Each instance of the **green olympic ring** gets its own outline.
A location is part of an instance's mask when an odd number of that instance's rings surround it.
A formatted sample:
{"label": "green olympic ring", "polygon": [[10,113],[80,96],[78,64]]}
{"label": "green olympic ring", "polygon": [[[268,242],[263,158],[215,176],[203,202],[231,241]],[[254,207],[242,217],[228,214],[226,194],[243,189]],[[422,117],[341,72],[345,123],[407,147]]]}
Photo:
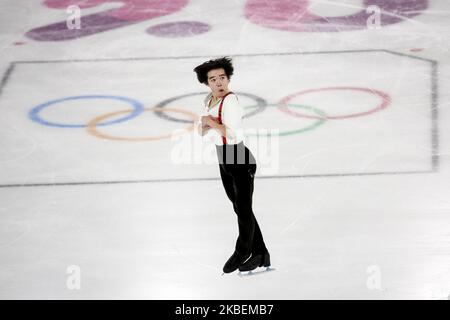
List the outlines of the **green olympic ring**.
{"label": "green olympic ring", "polygon": [[[282,131],[278,133],[278,136],[284,136],[301,133],[314,129],[324,124],[327,120],[327,114],[321,110],[310,106],[305,105],[291,104],[286,104],[283,106],[288,106],[305,109],[308,109],[312,111],[320,117],[318,118],[317,118],[315,122],[310,125],[300,129],[292,130]],[[255,134],[249,133],[245,133],[246,136],[260,136],[262,135],[257,133]],[[281,105],[279,104],[268,104],[265,106],[270,107],[268,106],[274,107],[278,107]],[[244,107],[244,109],[260,107],[255,105],[256,106],[250,106]]]}

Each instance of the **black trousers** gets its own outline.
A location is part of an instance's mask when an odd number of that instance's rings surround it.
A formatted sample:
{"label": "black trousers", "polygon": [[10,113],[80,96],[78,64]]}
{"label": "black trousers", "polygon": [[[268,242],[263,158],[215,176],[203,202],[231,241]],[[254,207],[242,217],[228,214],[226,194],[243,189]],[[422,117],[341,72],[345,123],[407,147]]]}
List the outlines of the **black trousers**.
{"label": "black trousers", "polygon": [[222,146],[216,145],[221,179],[227,195],[233,205],[233,209],[237,216],[239,231],[235,249],[239,254],[262,254],[267,251],[260,228],[252,210],[252,199],[254,187],[254,177],[257,167],[255,158],[248,148],[242,142],[238,144],[230,144]]}

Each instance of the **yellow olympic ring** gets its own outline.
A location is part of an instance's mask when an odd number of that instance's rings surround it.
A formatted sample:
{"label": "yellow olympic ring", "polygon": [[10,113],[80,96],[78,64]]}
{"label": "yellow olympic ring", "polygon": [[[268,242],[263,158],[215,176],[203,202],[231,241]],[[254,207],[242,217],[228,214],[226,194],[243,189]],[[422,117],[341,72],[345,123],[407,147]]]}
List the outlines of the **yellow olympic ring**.
{"label": "yellow olympic ring", "polygon": [[[125,113],[134,111],[132,109],[129,109],[110,113],[99,116],[89,121],[86,126],[86,130],[92,135],[98,138],[113,140],[132,141],[149,141],[160,140],[183,134],[184,133],[172,134],[166,134],[157,136],[145,137],[121,137],[105,134],[98,131],[97,124],[108,118]],[[180,109],[172,108],[162,108],[154,107],[152,108],[144,108],[144,111],[154,111],[161,112],[170,111],[187,115],[191,117],[195,122],[199,119],[198,115],[192,112]],[[195,124],[193,124],[184,129],[189,131],[193,130]]]}

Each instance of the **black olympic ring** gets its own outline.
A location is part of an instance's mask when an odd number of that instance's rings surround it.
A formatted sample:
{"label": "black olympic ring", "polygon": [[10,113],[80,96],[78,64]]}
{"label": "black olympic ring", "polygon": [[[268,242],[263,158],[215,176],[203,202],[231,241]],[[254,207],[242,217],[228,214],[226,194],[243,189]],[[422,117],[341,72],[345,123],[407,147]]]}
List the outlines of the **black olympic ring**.
{"label": "black olympic ring", "polygon": [[[246,96],[256,101],[256,106],[254,106],[258,108],[248,113],[244,114],[243,118],[247,118],[265,110],[268,105],[267,101],[264,99],[255,95],[248,93],[236,92],[237,96],[238,95]],[[209,92],[199,92],[197,93],[192,93],[181,95],[164,100],[156,105],[155,108],[162,108],[172,102],[185,97],[197,95],[205,95]],[[186,123],[192,123],[192,120],[181,119],[169,116],[163,111],[154,111],[155,114],[160,117],[167,120],[172,121]]]}

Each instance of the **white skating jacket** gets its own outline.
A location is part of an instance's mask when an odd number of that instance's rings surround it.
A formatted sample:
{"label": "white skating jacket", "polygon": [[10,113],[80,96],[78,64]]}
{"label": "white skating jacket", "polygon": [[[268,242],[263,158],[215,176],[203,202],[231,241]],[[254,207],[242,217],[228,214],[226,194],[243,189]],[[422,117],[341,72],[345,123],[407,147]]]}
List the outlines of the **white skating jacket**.
{"label": "white skating jacket", "polygon": [[[204,100],[204,110],[200,117],[210,115],[217,119],[219,118],[219,107],[222,101],[223,101],[221,112],[221,121],[226,127],[226,144],[237,144],[244,140],[243,128],[242,124],[243,110],[239,103],[238,98],[235,93],[230,93],[224,98],[219,99],[214,105],[210,105],[212,98],[212,93],[209,93]],[[217,145],[224,145],[224,140],[219,131],[215,129],[209,129],[208,133],[202,138],[207,138],[212,141]],[[197,121],[195,129],[197,130],[197,126],[201,126],[201,120]]]}

